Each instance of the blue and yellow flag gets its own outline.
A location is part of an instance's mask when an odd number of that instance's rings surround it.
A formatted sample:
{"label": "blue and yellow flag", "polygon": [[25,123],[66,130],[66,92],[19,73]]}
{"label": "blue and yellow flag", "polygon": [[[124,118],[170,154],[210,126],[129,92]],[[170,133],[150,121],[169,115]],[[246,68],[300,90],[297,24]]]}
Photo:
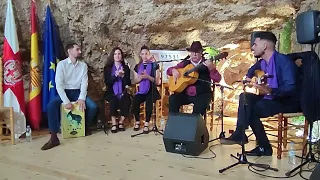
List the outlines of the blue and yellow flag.
{"label": "blue and yellow flag", "polygon": [[53,98],[57,96],[57,90],[56,92],[55,82],[56,66],[59,61],[64,59],[65,58],[66,58],[65,54],[63,50],[63,45],[59,36],[56,24],[53,17],[52,16],[51,11],[49,5],[48,5],[46,9],[46,15],[44,31],[44,47],[43,80],[43,84],[42,91],[43,89],[42,98],[42,110],[43,112],[47,112],[47,105]]}

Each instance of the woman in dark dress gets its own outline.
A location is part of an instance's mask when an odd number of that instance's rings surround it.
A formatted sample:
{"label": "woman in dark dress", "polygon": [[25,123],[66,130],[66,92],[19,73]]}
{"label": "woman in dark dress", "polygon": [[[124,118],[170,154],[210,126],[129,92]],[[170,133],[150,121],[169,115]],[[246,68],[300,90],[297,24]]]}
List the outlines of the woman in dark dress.
{"label": "woman in dark dress", "polygon": [[146,102],[145,106],[146,110],[146,114],[143,132],[148,134],[149,130],[149,122],[151,118],[153,107],[153,103],[160,99],[160,94],[156,86],[160,84],[160,75],[159,66],[155,67],[156,71],[153,70],[153,64],[152,64],[155,60],[151,55],[148,47],[144,45],[141,49],[140,54],[141,59],[139,63],[135,67],[134,69],[137,74],[136,83],[139,83],[139,87],[138,91],[134,97],[132,110],[135,118],[135,123],[134,130],[137,131],[140,129],[140,103]]}
{"label": "woman in dark dress", "polygon": [[[129,67],[125,64],[124,59],[124,55],[122,51],[119,47],[115,47],[117,48],[113,48],[109,56],[106,64],[104,68],[104,73],[105,83],[107,87],[107,90],[105,94],[105,99],[109,102],[110,112],[112,123],[111,133],[115,133],[119,130],[120,132],[125,130],[123,123],[125,118],[129,116],[129,112],[131,101],[130,96],[127,92],[127,90],[131,84],[130,75],[130,71]],[[120,111],[120,116],[118,126],[116,121],[117,113],[118,108]]]}

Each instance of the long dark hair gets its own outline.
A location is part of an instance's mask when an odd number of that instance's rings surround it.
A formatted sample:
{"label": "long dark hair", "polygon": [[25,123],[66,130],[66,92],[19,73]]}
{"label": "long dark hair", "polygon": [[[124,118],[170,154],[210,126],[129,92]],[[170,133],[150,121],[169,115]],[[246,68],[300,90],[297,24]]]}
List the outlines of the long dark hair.
{"label": "long dark hair", "polygon": [[124,58],[124,54],[122,50],[120,49],[122,48],[116,47],[112,49],[109,55],[106,63],[104,69],[108,68],[112,68],[112,67],[114,63],[114,54],[116,50],[119,50],[121,54],[122,59],[121,62],[124,66],[125,65]]}

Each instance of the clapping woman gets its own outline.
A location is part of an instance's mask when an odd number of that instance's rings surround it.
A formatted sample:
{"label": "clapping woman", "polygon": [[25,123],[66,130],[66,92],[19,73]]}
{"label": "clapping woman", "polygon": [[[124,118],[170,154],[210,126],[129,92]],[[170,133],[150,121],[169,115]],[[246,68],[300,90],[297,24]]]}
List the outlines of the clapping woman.
{"label": "clapping woman", "polygon": [[[105,99],[109,102],[110,112],[112,123],[111,133],[114,133],[125,130],[123,123],[126,116],[128,118],[131,101],[129,94],[127,93],[127,89],[131,84],[130,75],[130,71],[129,67],[125,64],[123,51],[118,47],[114,47],[111,52],[104,68],[104,73],[105,83],[107,87],[107,90],[105,94]],[[120,109],[120,116],[118,124],[117,124],[116,120],[118,109]]]}

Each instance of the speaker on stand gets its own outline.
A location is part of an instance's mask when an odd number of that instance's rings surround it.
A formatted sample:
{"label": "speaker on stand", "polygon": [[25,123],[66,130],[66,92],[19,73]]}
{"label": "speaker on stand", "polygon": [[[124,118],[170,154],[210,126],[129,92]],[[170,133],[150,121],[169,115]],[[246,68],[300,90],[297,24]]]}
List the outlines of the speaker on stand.
{"label": "speaker on stand", "polygon": [[320,30],[320,11],[317,11],[313,10],[311,11],[307,11],[302,13],[297,16],[296,21],[296,31],[297,39],[298,43],[303,44],[316,44],[320,42],[319,36]]}
{"label": "speaker on stand", "polygon": [[[290,171],[284,174],[289,177],[294,171],[301,170],[303,166],[309,163],[318,163],[315,154],[312,149],[312,145],[311,141],[312,139],[313,123],[319,119],[320,115],[319,109],[320,99],[319,92],[320,88],[318,84],[320,76],[319,69],[320,66],[318,61],[319,57],[314,51],[314,45],[320,42],[320,18],[320,11],[313,10],[309,11],[306,11],[298,15],[296,19],[296,32],[297,40],[299,44],[311,44],[311,52],[304,52],[310,54],[309,56],[303,64],[303,76],[304,76],[302,84],[307,84],[309,87],[301,89],[301,108],[306,120],[308,121],[309,127],[309,133],[308,148],[306,157],[302,158],[302,163]],[[315,174],[318,174],[319,164],[315,170]]]}

